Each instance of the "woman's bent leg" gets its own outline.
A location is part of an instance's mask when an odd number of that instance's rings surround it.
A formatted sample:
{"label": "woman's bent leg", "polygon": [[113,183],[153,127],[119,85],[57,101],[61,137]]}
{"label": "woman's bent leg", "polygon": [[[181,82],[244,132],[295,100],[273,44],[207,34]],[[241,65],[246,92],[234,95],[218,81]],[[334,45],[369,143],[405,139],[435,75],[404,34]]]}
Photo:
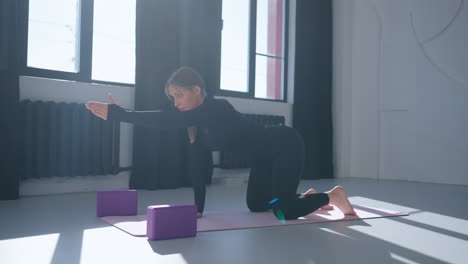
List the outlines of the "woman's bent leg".
{"label": "woman's bent leg", "polygon": [[312,194],[301,196],[296,193],[303,171],[305,154],[304,145],[302,138],[295,129],[287,127],[279,127],[272,131],[272,145],[273,149],[272,153],[273,157],[272,186],[272,192],[273,198],[279,198],[278,202],[271,206],[274,210],[276,217],[280,216],[286,219],[295,219],[308,214],[318,209],[323,206],[328,204],[329,198],[327,194],[323,193]]}

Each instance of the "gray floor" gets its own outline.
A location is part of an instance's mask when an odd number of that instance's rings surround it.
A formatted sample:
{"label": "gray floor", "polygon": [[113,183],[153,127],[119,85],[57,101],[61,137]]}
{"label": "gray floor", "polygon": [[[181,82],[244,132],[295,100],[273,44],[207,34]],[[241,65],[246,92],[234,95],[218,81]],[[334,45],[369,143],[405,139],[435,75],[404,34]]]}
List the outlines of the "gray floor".
{"label": "gray floor", "polygon": [[[344,186],[354,204],[410,212],[410,216],[373,219],[362,221],[335,222],[300,225],[198,233],[196,237],[161,241],[149,241],[144,238],[133,237],[97,219],[95,215],[95,193],[82,193],[29,197],[13,201],[0,201],[0,264],[16,263],[64,263],[68,264],[83,263],[293,263],[311,264],[320,263],[467,263],[468,241],[468,186],[446,185],[396,181],[381,181],[362,179],[342,179],[338,180],[303,180],[298,191],[304,191],[311,187],[323,192],[338,184]],[[231,175],[231,178],[216,179],[214,184],[208,188],[206,210],[233,210],[246,208],[244,200],[246,188],[244,181]],[[139,213],[143,213],[149,204],[186,203],[192,200],[192,189],[182,188],[173,190],[139,191]]]}

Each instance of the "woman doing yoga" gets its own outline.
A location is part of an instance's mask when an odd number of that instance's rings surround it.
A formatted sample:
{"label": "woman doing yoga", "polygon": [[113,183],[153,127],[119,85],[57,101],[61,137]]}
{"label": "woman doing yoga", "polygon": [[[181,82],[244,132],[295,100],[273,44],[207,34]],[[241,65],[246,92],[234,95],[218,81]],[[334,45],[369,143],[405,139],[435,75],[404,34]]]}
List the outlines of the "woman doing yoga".
{"label": "woman doing yoga", "polygon": [[[304,163],[304,144],[302,138],[295,129],[285,126],[265,127],[249,121],[226,100],[222,99],[211,99],[206,96],[206,86],[200,75],[191,68],[183,67],[172,74],[165,85],[166,93],[173,102],[175,107],[173,111],[136,111],[126,110],[118,106],[109,95],[110,104],[90,101],[85,105],[95,115],[105,120],[113,120],[164,129],[169,128],[188,128],[189,135],[191,144],[198,144],[212,151],[239,151],[243,153],[247,153],[253,157],[253,162],[249,177],[246,197],[248,209],[253,212],[262,212],[272,209],[278,219],[295,219],[313,212],[319,208],[332,209],[331,203],[345,214],[350,215],[356,214],[343,188],[339,185],[324,193],[318,193],[311,189],[301,195],[296,193],[302,174]],[[203,214],[205,198],[205,175],[200,174],[193,179],[195,197],[195,203],[198,209],[198,218]]]}

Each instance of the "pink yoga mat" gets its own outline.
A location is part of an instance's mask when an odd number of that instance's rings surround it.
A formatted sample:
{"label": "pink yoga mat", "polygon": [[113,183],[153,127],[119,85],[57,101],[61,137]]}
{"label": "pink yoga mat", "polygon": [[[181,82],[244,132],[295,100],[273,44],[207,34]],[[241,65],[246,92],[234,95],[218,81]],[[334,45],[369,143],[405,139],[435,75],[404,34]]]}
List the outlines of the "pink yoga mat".
{"label": "pink yoga mat", "polygon": [[[271,212],[253,213],[249,211],[208,211],[204,213],[203,217],[197,220],[197,232],[224,230],[252,228],[303,224],[324,222],[333,221],[343,221],[398,216],[403,216],[409,214],[400,212],[377,208],[366,207],[353,205],[357,214],[356,216],[343,215],[337,208],[330,211],[318,210],[311,214],[296,220],[279,221]],[[100,219],[134,236],[146,236],[146,215],[138,215],[134,216],[111,216],[103,217]]]}

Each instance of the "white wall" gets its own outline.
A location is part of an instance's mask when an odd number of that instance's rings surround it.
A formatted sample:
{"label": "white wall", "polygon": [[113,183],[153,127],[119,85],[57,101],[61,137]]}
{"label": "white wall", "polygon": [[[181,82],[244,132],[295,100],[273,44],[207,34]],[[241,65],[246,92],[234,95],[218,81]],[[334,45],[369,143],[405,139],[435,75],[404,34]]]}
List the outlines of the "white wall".
{"label": "white wall", "polygon": [[333,96],[335,157],[335,165],[338,177],[359,177],[381,179],[393,179],[456,184],[468,184],[468,103],[468,35],[466,29],[468,25],[468,3],[463,0],[333,0],[334,28],[334,54],[333,58],[334,70]]}

